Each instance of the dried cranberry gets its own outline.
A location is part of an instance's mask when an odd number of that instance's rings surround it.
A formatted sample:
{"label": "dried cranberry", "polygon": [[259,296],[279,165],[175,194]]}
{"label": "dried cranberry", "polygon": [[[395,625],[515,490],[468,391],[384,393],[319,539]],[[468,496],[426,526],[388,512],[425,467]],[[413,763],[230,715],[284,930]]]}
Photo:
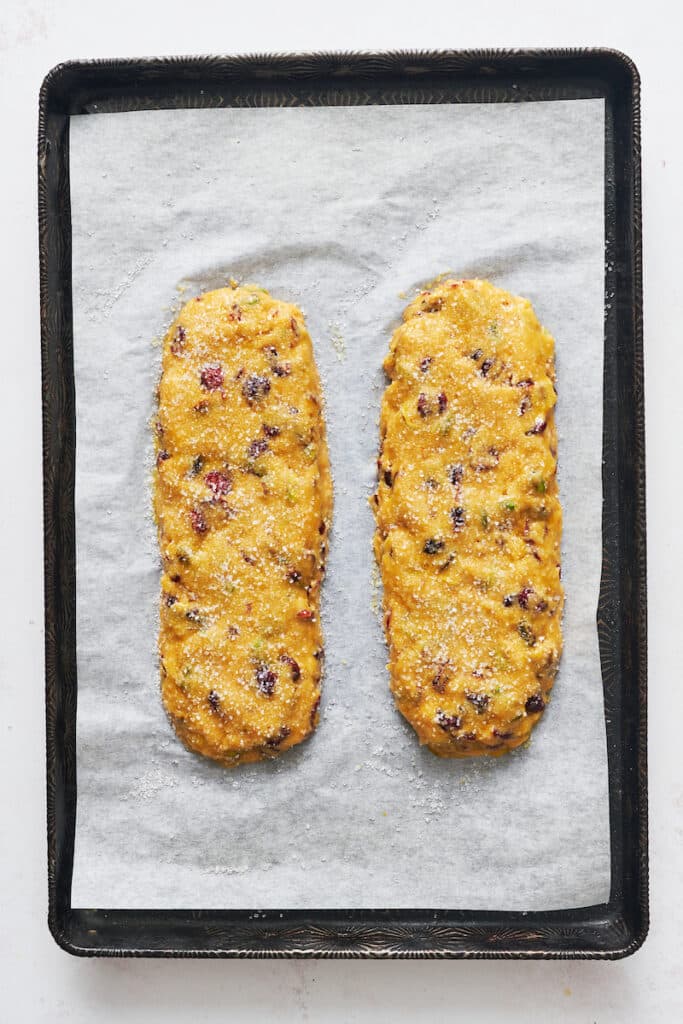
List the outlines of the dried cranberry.
{"label": "dried cranberry", "polygon": [[212,471],[206,475],[204,479],[206,484],[210,489],[216,498],[220,498],[228,494],[232,487],[232,481],[229,474],[216,471]]}
{"label": "dried cranberry", "polygon": [[438,710],[435,717],[435,721],[441,728],[448,732],[454,731],[459,729],[462,723],[461,717],[457,715],[448,715],[441,710]]}
{"label": "dried cranberry", "polygon": [[255,459],[266,453],[269,449],[268,443],[264,438],[259,438],[254,440],[249,444],[247,453],[249,459]]}
{"label": "dried cranberry", "polygon": [[160,450],[157,455],[157,466],[161,465],[162,462],[169,459],[171,454],[166,450]]}
{"label": "dried cranberry", "polygon": [[280,745],[290,734],[290,729],[286,726],[282,726],[276,735],[268,738],[265,742],[267,747],[274,748]]}
{"label": "dried cranberry", "polygon": [[439,394],[437,398],[439,415],[445,411],[447,407],[448,401],[446,394],[442,390]]}
{"label": "dried cranberry", "polygon": [[260,663],[256,669],[256,675],[257,685],[259,692],[266,696],[270,696],[273,694],[277,680],[277,674],[264,663]]}
{"label": "dried cranberry", "polygon": [[529,598],[534,592],[533,587],[525,587],[520,590],[517,596],[518,603],[521,608],[526,609],[528,608],[528,604]]}
{"label": "dried cranberry", "polygon": [[464,474],[464,466],[457,464],[450,467],[448,473],[449,480],[452,485],[457,487],[461,484]]}
{"label": "dried cranberry", "polygon": [[541,713],[545,708],[545,702],[541,694],[534,694],[528,698],[525,704],[525,710],[529,713]]}
{"label": "dried cranberry", "polygon": [[485,378],[494,364],[494,360],[491,358],[487,358],[482,364],[480,368],[480,374]]}
{"label": "dried cranberry", "polygon": [[418,397],[417,406],[417,410],[420,416],[424,418],[431,412],[431,409],[427,397],[424,393],[420,393]]}
{"label": "dried cranberry", "polygon": [[210,391],[219,390],[223,387],[224,381],[224,377],[222,368],[220,364],[208,365],[201,370],[200,377],[201,385],[205,390]]}
{"label": "dried cranberry", "polygon": [[192,526],[195,531],[200,534],[206,533],[208,529],[208,525],[201,509],[192,509],[190,515]]}
{"label": "dried cranberry", "polygon": [[229,315],[230,320],[237,322],[242,321],[242,311],[240,306],[235,302],[231,307]]}
{"label": "dried cranberry", "polygon": [[308,609],[302,609],[297,613],[297,617],[305,621],[310,621],[314,619],[314,614],[312,610]]}
{"label": "dried cranberry", "polygon": [[423,552],[428,555],[436,554],[444,548],[445,543],[442,539],[430,538],[425,543],[423,547]]}
{"label": "dried cranberry", "polygon": [[527,436],[538,435],[542,434],[545,430],[547,426],[547,421],[541,417],[538,417],[535,422],[532,428],[524,433]]}
{"label": "dried cranberry", "polygon": [[282,364],[275,364],[272,368],[274,374],[280,378],[288,376],[291,374],[291,365],[288,363],[284,363]]}
{"label": "dried cranberry", "polygon": [[301,674],[299,665],[294,658],[286,654],[281,654],[279,660],[283,663],[287,664],[291,668],[292,676],[292,680],[295,682],[299,681]]}
{"label": "dried cranberry", "polygon": [[465,698],[475,706],[478,712],[483,712],[488,707],[490,700],[489,695],[475,692],[465,691]]}
{"label": "dried cranberry", "polygon": [[522,387],[526,388],[534,385],[534,380],[530,378],[526,379],[523,379],[517,382],[516,385],[518,387]]}
{"label": "dried cranberry", "polygon": [[425,356],[420,362],[419,367],[422,373],[426,372],[433,361],[433,357],[429,356]]}
{"label": "dried cranberry", "polygon": [[436,674],[432,679],[431,684],[434,690],[439,693],[443,693],[449,680],[451,675],[449,667],[447,664],[440,665]]}
{"label": "dried cranberry", "polygon": [[548,604],[545,600],[541,600],[537,602],[535,610],[539,613],[542,613],[548,610]]}
{"label": "dried cranberry", "polygon": [[466,520],[465,509],[459,506],[451,509],[450,514],[454,530],[457,531],[461,530],[465,526]]}
{"label": "dried cranberry", "polygon": [[183,351],[186,334],[185,330],[182,326],[178,325],[174,337],[171,342],[170,349],[174,355],[178,355]]}
{"label": "dried cranberry", "polygon": [[260,401],[270,392],[270,383],[266,377],[252,374],[246,377],[242,385],[242,392],[245,398],[251,403]]}
{"label": "dried cranberry", "polygon": [[208,702],[213,712],[217,712],[220,708],[221,700],[219,694],[215,690],[211,690],[208,695]]}
{"label": "dried cranberry", "polygon": [[387,469],[388,470],[384,470],[383,477],[384,482],[387,487],[391,488],[393,485],[392,475],[391,471]]}
{"label": "dried cranberry", "polygon": [[272,425],[265,424],[262,424],[262,429],[266,437],[272,438],[277,436],[281,433],[281,429],[279,427]]}

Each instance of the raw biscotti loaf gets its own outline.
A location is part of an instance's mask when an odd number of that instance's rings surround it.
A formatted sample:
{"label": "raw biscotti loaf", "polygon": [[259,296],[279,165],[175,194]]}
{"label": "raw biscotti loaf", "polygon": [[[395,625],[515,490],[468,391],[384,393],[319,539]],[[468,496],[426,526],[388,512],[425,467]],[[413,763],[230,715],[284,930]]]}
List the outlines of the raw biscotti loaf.
{"label": "raw biscotti loaf", "polygon": [[525,742],[545,707],[560,658],[563,594],[560,582],[561,511],[557,483],[553,338],[540,325],[529,302],[479,280],[448,280],[425,292],[407,307],[384,364],[390,382],[382,402],[378,490],[374,497],[376,518],[375,553],[382,575],[391,685],[398,708],[425,744],[439,756],[499,755]]}
{"label": "raw biscotti loaf", "polygon": [[156,432],[155,510],[163,565],[159,642],[162,699],[178,735],[190,749],[228,765],[272,757],[305,739],[317,725],[323,652],[318,602],[333,501],[319,379],[303,316],[297,307],[274,299],[260,287],[229,287],[204,294],[186,303],[164,339]]}

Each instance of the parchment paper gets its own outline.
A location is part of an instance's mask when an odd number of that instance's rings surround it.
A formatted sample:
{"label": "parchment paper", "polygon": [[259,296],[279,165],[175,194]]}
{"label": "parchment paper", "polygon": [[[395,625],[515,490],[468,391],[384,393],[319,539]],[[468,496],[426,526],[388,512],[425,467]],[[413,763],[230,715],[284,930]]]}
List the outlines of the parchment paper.
{"label": "parchment paper", "polygon": [[[445,907],[532,910],[588,905],[607,900],[610,880],[604,708],[595,621],[601,556],[601,468],[603,337],[603,103],[599,100],[523,104],[192,110],[77,116],[70,119],[77,442],[78,805],[72,905],[118,908]],[[565,649],[552,701],[528,748],[500,760],[444,761],[423,750],[395,710],[389,693],[371,547],[373,521],[366,500],[374,485],[378,410],[384,382],[380,363],[402,310],[415,289],[442,272],[485,277],[530,299],[557,342],[560,483],[564,512]],[[159,340],[179,301],[232,278],[257,283],[304,308],[325,386],[336,503],[323,615],[327,650],[322,721],[313,739],[275,762],[228,771],[185,751],[170,729],[160,702],[156,653],[159,563],[150,506],[151,418],[159,366]]]}

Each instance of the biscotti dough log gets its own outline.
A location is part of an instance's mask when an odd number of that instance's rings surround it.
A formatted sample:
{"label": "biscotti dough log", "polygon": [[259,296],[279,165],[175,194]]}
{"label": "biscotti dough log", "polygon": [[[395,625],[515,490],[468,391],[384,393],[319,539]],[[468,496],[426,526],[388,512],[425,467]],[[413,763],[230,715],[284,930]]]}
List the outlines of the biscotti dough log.
{"label": "biscotti dough log", "polygon": [[499,755],[525,742],[544,709],[560,659],[563,594],[560,582],[561,511],[557,485],[553,338],[540,325],[529,302],[479,280],[446,281],[425,292],[407,307],[384,364],[390,382],[382,403],[378,489],[374,498],[376,519],[375,552],[381,570],[391,686],[398,708],[428,747],[439,756]]}
{"label": "biscotti dough log", "polygon": [[297,307],[274,299],[260,287],[243,286],[212,291],[186,303],[164,339],[156,437],[155,508],[163,567],[159,643],[163,702],[180,738],[193,750],[228,765],[271,757],[304,740],[317,725],[323,651],[318,602],[333,501],[319,380],[304,318]]}

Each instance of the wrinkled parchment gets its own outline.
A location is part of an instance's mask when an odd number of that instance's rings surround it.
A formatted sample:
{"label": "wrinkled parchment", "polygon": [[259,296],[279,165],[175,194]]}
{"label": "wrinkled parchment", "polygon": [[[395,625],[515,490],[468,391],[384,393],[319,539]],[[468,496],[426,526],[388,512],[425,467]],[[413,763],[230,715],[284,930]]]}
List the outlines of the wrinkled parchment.
{"label": "wrinkled parchment", "polygon": [[[610,880],[605,725],[595,620],[601,559],[601,468],[603,329],[603,103],[589,100],[525,104],[190,110],[71,117],[71,166],[77,445],[78,806],[72,905],[118,908],[441,907],[530,910],[587,905],[607,900]],[[366,501],[374,483],[383,354],[403,308],[418,287],[443,272],[482,277],[529,298],[557,341],[560,484],[564,513],[565,649],[554,697],[529,747],[500,760],[442,761],[421,748],[394,708],[388,687],[371,544],[373,521]],[[275,762],[226,770],[185,751],[170,728],[160,703],[156,651],[159,564],[150,506],[151,432],[160,338],[180,301],[232,278],[255,282],[304,309],[325,386],[336,504],[323,608],[327,653],[322,721],[313,739]]]}

